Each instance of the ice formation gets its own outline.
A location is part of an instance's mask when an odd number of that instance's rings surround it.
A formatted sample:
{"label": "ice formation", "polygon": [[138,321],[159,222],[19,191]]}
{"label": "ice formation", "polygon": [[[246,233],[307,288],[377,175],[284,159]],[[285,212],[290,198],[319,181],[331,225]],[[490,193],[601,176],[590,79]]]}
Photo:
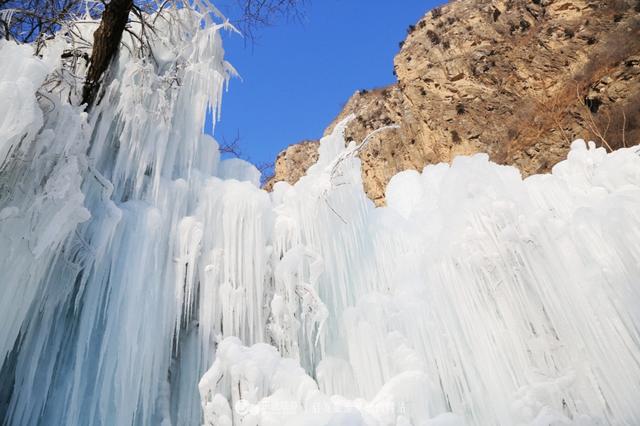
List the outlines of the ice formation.
{"label": "ice formation", "polygon": [[522,179],[516,169],[494,164],[481,154],[396,175],[387,188],[388,207],[376,209],[363,192],[356,144],[343,142],[344,122],[321,142],[319,160],[295,186],[280,182],[270,195],[257,187],[258,170],[239,160],[220,160],[215,140],[201,132],[207,105],[217,111],[224,86],[233,69],[224,62],[218,24],[201,25],[202,15],[187,8],[174,12],[152,44],[155,62],[122,51],[102,101],[89,115],[72,104],[74,81],[58,58],[71,41],[63,37],[51,42],[40,59],[30,47],[0,40],[0,283],[0,423],[8,425],[398,425],[640,425],[640,154],[629,148],[611,153],[576,140],[568,157],[549,174]]}

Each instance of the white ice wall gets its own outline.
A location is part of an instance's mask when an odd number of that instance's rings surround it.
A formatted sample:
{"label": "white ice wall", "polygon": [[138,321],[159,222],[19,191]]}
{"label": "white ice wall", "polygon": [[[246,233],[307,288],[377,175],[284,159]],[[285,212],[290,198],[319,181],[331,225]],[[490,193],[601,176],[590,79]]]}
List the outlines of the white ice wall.
{"label": "white ice wall", "polygon": [[[335,156],[345,144],[337,133],[323,140],[319,163],[296,185],[279,184],[274,191],[276,222],[275,243],[296,242],[275,265],[293,269],[279,297],[279,274],[275,273],[276,298],[292,299],[290,288],[312,282],[329,315],[323,321],[323,345],[304,339],[292,352],[286,344],[279,349],[285,355],[293,353],[318,384],[310,391],[293,366],[264,360],[273,356],[268,348],[239,346],[239,342],[224,340],[224,351],[201,382],[205,411],[212,424],[222,424],[227,412],[235,412],[234,424],[420,424],[637,424],[640,419],[636,403],[640,393],[638,321],[640,260],[640,152],[631,148],[610,153],[580,141],[574,142],[568,159],[555,167],[551,175],[534,176],[523,181],[516,169],[490,163],[485,155],[458,158],[450,165],[427,166],[423,172],[406,171],[392,178],[387,191],[388,207],[376,209],[363,195],[358,160],[328,161],[324,153]],[[303,292],[289,310],[289,319],[272,308],[271,328],[293,323],[288,335],[306,328]],[[305,261],[323,265],[316,279],[303,273]],[[280,376],[295,375],[296,385],[282,384]]]}

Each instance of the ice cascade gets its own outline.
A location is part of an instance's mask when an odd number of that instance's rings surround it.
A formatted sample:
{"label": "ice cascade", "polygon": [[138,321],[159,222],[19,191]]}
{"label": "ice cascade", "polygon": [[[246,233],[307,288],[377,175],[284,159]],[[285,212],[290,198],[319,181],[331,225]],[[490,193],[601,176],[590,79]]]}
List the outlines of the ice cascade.
{"label": "ice cascade", "polygon": [[202,24],[203,15],[187,7],[169,12],[149,45],[153,58],[135,55],[135,39],[128,37],[97,105],[89,114],[74,103],[82,63],[71,73],[60,52],[75,47],[68,36],[52,40],[39,58],[30,46],[0,40],[0,200],[0,424],[7,425],[386,425],[640,425],[640,154],[630,147],[610,153],[578,139],[566,159],[550,173],[522,179],[516,168],[496,165],[480,154],[397,174],[387,186],[387,207],[377,209],[363,192],[357,143],[344,141],[345,121],[321,141],[319,160],[297,184],[278,183],[270,194],[260,189],[257,169],[242,160],[220,160],[216,141],[201,132],[208,107],[216,116],[223,91],[233,68],[225,62],[220,33],[225,24]]}

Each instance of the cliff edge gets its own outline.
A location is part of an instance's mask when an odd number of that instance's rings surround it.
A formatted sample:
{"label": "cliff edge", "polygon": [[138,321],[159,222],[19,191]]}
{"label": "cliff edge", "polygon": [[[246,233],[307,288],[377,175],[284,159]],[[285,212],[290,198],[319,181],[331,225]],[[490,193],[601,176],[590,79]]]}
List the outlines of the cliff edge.
{"label": "cliff edge", "polygon": [[[432,10],[408,30],[408,35],[393,63],[398,82],[388,87],[354,93],[340,114],[324,133],[329,133],[337,122],[350,113],[357,115],[347,128],[346,137],[360,142],[369,132],[386,125],[398,124],[401,128],[378,133],[361,153],[363,180],[367,194],[378,205],[384,204],[384,190],[390,178],[399,171],[410,169],[420,170],[427,164],[451,161],[455,156],[486,152],[494,162],[516,166],[524,176],[547,172],[568,153],[571,141],[577,138],[589,139],[610,150],[640,142],[640,0],[458,0]],[[277,157],[274,176],[264,185],[268,190],[278,181],[296,182],[317,157],[317,142],[306,141],[289,147]]]}

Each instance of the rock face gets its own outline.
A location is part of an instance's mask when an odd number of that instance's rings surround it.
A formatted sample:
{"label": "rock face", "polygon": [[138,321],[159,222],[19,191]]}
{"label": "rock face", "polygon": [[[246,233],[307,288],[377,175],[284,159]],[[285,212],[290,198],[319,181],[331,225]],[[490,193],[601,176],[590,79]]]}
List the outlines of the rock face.
{"label": "rock face", "polygon": [[264,188],[269,191],[273,190],[273,186],[276,182],[283,181],[294,183],[304,175],[307,169],[317,161],[319,156],[318,151],[318,141],[306,140],[288,147],[277,156],[274,166],[274,170],[275,174],[265,183]]}
{"label": "rock face", "polygon": [[[379,205],[384,204],[384,189],[391,176],[402,170],[421,169],[427,164],[451,161],[455,156],[486,152],[494,162],[518,166],[524,176],[546,172],[567,154],[571,141],[577,138],[590,139],[610,150],[640,142],[640,0],[458,0],[431,11],[408,30],[409,34],[394,62],[398,83],[385,88],[355,93],[326,132],[347,114],[354,113],[357,118],[348,125],[347,138],[360,141],[371,131],[389,124],[398,124],[401,128],[378,133],[361,153],[363,180],[368,195]],[[317,143],[306,142],[289,148],[279,155],[269,188],[279,179],[294,183],[312,162],[312,152],[317,151]]]}

